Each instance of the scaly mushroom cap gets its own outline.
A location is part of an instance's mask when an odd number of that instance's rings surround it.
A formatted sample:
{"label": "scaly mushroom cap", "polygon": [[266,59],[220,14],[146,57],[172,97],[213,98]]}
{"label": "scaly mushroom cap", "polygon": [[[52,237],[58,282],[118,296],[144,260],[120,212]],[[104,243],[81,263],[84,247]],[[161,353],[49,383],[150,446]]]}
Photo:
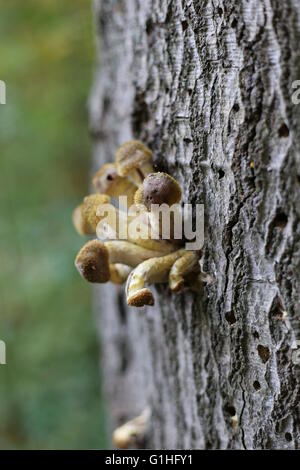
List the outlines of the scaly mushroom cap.
{"label": "scaly mushroom cap", "polygon": [[108,163],[103,165],[95,174],[92,181],[94,187],[97,192],[112,195],[110,193],[115,191],[122,178],[117,172],[116,166],[112,163]]}
{"label": "scaly mushroom cap", "polygon": [[85,197],[83,201],[82,208],[82,215],[85,221],[90,227],[92,231],[91,233],[95,233],[98,224],[100,220],[100,218],[97,214],[98,207],[104,204],[108,204],[110,202],[110,198],[108,195],[100,194],[94,194]]}
{"label": "scaly mushroom cap", "polygon": [[142,185],[136,193],[135,196],[135,204],[143,204],[149,209],[151,208],[151,204],[156,204],[160,205],[164,203],[168,204],[170,206],[179,202],[182,194],[181,189],[177,181],[169,175],[162,172],[149,174],[144,180]]}
{"label": "scaly mushroom cap", "polygon": [[98,240],[92,240],[87,243],[82,247],[77,256],[75,260],[75,265],[77,269],[81,276],[89,282],[96,283],[104,283],[109,281],[110,277],[109,254],[108,250],[103,243]]}
{"label": "scaly mushroom cap", "polygon": [[95,189],[98,193],[103,193],[113,197],[116,197],[120,195],[129,195],[134,194],[137,188],[134,184],[125,177],[119,175],[117,171],[116,165],[112,163],[108,163],[103,165],[93,177],[93,185]]}
{"label": "scaly mushroom cap", "polygon": [[72,218],[74,226],[76,230],[80,235],[85,235],[92,234],[95,232],[94,231],[90,226],[83,216],[82,211],[83,207],[82,203],[81,205],[77,206],[73,212],[73,214]]}
{"label": "scaly mushroom cap", "polygon": [[115,156],[116,166],[118,172],[120,176],[125,176],[129,175],[132,171],[137,170],[144,165],[148,163],[152,164],[152,151],[140,141],[134,140],[133,141],[129,141],[120,146],[117,151]]}

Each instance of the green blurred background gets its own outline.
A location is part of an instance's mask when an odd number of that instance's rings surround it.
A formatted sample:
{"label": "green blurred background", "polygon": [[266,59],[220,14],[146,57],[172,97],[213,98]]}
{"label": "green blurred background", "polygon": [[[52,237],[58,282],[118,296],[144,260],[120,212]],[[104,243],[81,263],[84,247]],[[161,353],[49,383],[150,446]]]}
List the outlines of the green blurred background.
{"label": "green blurred background", "polygon": [[95,54],[90,0],[0,0],[0,79],[5,81],[7,89],[7,105],[0,105],[0,168],[1,208],[0,231],[0,340],[6,341],[7,365],[0,365],[0,449],[12,449],[105,448],[104,407],[101,399],[98,360],[98,342],[91,310],[89,286],[81,280],[73,265],[74,256],[83,242],[73,229],[71,218],[73,208],[87,191],[90,147],[87,125],[87,100],[92,81]]}

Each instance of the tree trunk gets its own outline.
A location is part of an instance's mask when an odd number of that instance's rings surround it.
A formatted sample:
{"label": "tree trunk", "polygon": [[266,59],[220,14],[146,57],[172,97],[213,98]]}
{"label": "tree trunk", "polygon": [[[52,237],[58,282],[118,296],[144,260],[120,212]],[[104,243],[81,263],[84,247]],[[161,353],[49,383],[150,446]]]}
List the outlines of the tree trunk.
{"label": "tree trunk", "polygon": [[300,304],[300,192],[299,187],[300,107],[292,103],[293,81],[300,79],[300,4],[298,0],[104,0],[95,0],[94,11],[99,38],[99,68],[90,102],[92,135],[94,140],[94,170],[105,161],[112,161],[117,146],[132,138],[140,139],[153,150],[157,169],[166,171],[179,181],[183,189],[183,202],[205,204],[205,243],[203,253],[203,269],[213,277],[213,283],[205,287],[202,295],[190,294],[172,295],[167,286],[155,287],[155,308],[129,309],[124,303],[123,290],[110,285],[101,286],[95,290],[95,304],[101,337],[103,381],[109,408],[111,428],[139,414],[147,404],[152,408],[151,430],[147,444],[150,448],[263,449],[300,448],[299,430],[300,367],[295,348],[300,336],[299,320]]}

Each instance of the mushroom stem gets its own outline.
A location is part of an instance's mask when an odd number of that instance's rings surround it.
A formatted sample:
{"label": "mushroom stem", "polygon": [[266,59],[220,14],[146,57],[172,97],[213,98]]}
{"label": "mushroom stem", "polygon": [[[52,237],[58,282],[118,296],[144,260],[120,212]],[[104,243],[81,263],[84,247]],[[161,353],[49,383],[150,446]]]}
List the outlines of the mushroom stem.
{"label": "mushroom stem", "polygon": [[[134,244],[127,241],[116,240],[114,241],[107,241],[103,243],[109,254],[109,258],[111,263],[118,263],[125,264],[132,267],[135,267],[142,263],[146,260],[150,259],[154,257],[161,257],[161,252],[147,249]],[[100,243],[102,242],[96,240]]]}
{"label": "mushroom stem", "polygon": [[132,269],[132,268],[126,265],[120,263],[116,263],[114,264],[110,264],[109,268],[110,270],[110,281],[115,284],[123,284],[127,279]]}
{"label": "mushroom stem", "polygon": [[149,259],[138,265],[130,274],[127,280],[126,289],[127,305],[139,307],[146,305],[154,305],[154,298],[152,292],[144,285],[147,284],[167,282],[170,270],[175,261],[184,255],[186,250],[180,249],[170,254],[156,258]]}
{"label": "mushroom stem", "polygon": [[120,449],[126,449],[135,445],[143,445],[146,434],[148,430],[151,414],[150,408],[146,407],[140,415],[124,424],[116,429],[113,434],[112,438],[115,446]]}
{"label": "mushroom stem", "polygon": [[171,268],[169,275],[169,285],[171,290],[175,292],[180,292],[183,288],[185,284],[185,276],[192,273],[199,274],[200,270],[199,261],[199,256],[198,252],[192,251],[185,251],[184,255],[175,261]]}

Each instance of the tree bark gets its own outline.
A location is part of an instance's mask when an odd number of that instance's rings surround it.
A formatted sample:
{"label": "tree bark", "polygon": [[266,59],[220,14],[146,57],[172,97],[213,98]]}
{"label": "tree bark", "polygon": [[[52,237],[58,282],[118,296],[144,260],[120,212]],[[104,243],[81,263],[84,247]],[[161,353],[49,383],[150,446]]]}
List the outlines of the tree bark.
{"label": "tree bark", "polygon": [[91,127],[94,143],[94,170],[105,161],[112,161],[117,146],[132,138],[140,139],[153,150],[157,169],[168,172],[179,181],[183,189],[183,202],[205,204],[205,243],[203,253],[203,269],[213,277],[213,283],[205,287],[203,295],[190,294],[172,295],[167,286],[155,287],[155,308],[127,309],[122,290],[110,285],[101,286],[95,290],[95,306],[99,320],[104,388],[109,405],[110,429],[139,414],[147,404],[152,408],[151,430],[147,444],[150,448],[247,449],[300,448],[299,375],[300,367],[295,358],[295,342],[300,339],[299,315],[300,309],[300,164],[300,107],[292,103],[293,81],[300,79],[300,4],[298,0],[104,0],[94,0],[94,11],[99,41],[99,68],[90,102]]}

